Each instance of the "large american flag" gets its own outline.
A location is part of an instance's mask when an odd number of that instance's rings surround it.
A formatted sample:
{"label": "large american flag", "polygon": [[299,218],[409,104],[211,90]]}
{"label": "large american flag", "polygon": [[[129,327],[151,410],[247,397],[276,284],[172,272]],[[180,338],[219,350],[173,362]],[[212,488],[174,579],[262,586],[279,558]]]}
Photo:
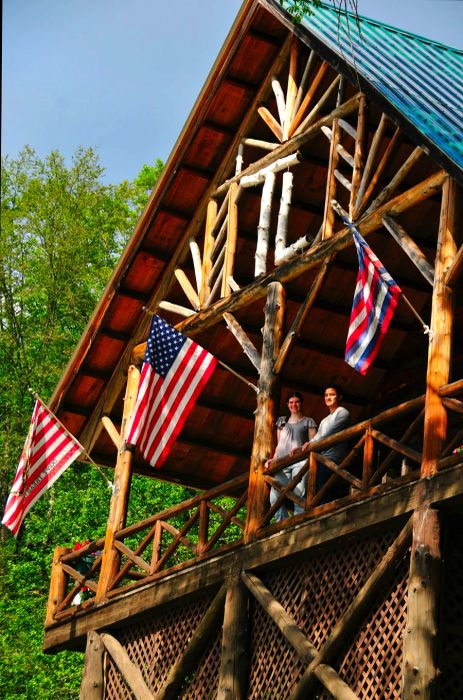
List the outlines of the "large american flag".
{"label": "large american flag", "polygon": [[152,321],[144,359],[134,415],[128,430],[127,443],[138,445],[143,456],[152,466],[159,468],[166,458],[186,419],[202,389],[210,377],[217,364],[216,358],[190,339],[184,336],[155,314]]}
{"label": "large american flag", "polygon": [[401,290],[357,230],[351,226],[359,262],[359,269],[346,344],[345,361],[360,373],[365,374],[377,355],[383,338],[388,328],[396,306]]}
{"label": "large american flag", "polygon": [[47,491],[70,464],[79,457],[83,451],[82,447],[38,398],[32,415],[29,431],[24,446],[10,494],[7,501],[2,522],[16,537],[26,514],[43,493]]}

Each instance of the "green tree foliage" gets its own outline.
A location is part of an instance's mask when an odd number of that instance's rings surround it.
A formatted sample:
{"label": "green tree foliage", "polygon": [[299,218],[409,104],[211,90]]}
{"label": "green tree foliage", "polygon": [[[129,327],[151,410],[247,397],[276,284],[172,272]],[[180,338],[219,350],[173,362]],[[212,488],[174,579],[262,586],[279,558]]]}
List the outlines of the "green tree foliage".
{"label": "green tree foliage", "polygon": [[[135,181],[108,187],[101,182],[103,171],[96,154],[90,149],[77,150],[69,167],[60,153],[54,152],[42,159],[28,146],[14,159],[6,158],[2,163],[0,266],[0,432],[2,511],[28,428],[33,402],[27,387],[37,389],[44,400],[48,400],[97,302],[155,182],[163,169],[159,159],[154,166],[144,165]],[[77,540],[94,539],[104,534],[111,494],[102,476],[91,466],[75,463],[34,506],[27,516],[16,541],[3,527],[0,545],[0,675],[2,681],[1,697],[8,699],[77,698],[82,666],[80,654],[65,652],[50,657],[42,654],[43,626],[53,548],[59,545],[72,547]],[[183,499],[183,490],[146,479],[133,479],[130,520],[139,520],[148,514]]]}

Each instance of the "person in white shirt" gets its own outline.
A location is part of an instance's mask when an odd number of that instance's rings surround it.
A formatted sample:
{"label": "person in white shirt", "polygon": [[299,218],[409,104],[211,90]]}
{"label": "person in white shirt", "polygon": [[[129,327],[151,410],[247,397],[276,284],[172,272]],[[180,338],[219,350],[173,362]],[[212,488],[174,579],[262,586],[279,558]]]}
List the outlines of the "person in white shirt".
{"label": "person in white shirt", "polygon": [[[282,416],[276,421],[277,433],[277,444],[274,456],[265,462],[266,469],[276,460],[287,457],[300,449],[305,442],[312,439],[317,431],[317,423],[311,418],[303,415],[302,410],[303,397],[297,390],[288,397],[287,405],[290,413],[290,417]],[[286,486],[299,472],[307,459],[283,469],[273,475],[282,486]],[[295,487],[293,493],[301,498],[305,497],[305,490],[306,476]],[[275,514],[276,520],[280,521],[287,518],[289,514],[284,502]],[[270,501],[271,505],[275,504],[280,492],[272,486],[270,494]],[[294,515],[303,512],[303,508],[296,504],[294,505]]]}

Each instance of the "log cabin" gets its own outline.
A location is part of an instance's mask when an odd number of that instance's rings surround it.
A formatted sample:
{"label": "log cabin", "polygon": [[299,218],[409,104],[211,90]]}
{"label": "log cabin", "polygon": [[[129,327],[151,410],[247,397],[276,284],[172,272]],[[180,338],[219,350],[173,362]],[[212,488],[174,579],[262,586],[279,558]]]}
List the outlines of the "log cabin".
{"label": "log cabin", "polygon": [[[463,697],[463,423],[463,233],[461,207],[463,176],[463,52],[363,17],[358,18],[324,5],[297,25],[275,0],[245,0],[147,205],[94,314],[49,404],[97,464],[114,467],[114,484],[105,536],[76,551],[57,547],[53,560],[43,648],[48,653],[86,649],[80,698],[87,700],[213,698],[220,700],[457,698]],[[161,469],[153,468],[125,439],[134,408],[151,317],[156,313],[221,360],[185,422]],[[403,292],[373,365],[364,376],[345,362],[344,352],[358,270],[352,227],[360,232]],[[341,385],[352,425],[304,450],[302,472],[283,488],[273,475],[302,457],[289,456],[264,469],[275,448],[275,421],[284,410],[288,390],[300,390],[306,412],[319,422],[326,413],[322,393],[332,382]],[[189,499],[137,522],[127,522],[130,484],[134,475],[183,485],[195,490]],[[349,452],[339,465],[320,454],[320,448],[348,440]],[[299,513],[279,522],[273,517],[283,502]],[[319,488],[316,475],[321,465],[330,471],[329,481]],[[326,498],[335,483],[345,485],[342,497]],[[83,585],[89,590],[85,601],[76,597]],[[271,487],[277,491],[277,502],[268,502]],[[302,497],[293,490],[306,479]],[[93,561],[83,574],[81,559]]]}

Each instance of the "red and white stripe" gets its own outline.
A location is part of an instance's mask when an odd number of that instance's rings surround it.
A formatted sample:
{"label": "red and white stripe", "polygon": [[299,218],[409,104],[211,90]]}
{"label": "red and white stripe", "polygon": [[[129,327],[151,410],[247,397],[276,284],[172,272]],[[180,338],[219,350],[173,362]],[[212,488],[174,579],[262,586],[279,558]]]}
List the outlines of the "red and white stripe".
{"label": "red and white stripe", "polygon": [[77,459],[83,451],[82,447],[65,429],[41,401],[37,400],[34,409],[28,434],[18,466],[11,491],[5,507],[2,523],[16,536],[26,514],[45,491],[47,491],[71,463]]}
{"label": "red and white stripe", "polygon": [[127,442],[139,445],[143,457],[153,466],[159,468],[165,460],[186,419],[202,389],[210,377],[217,363],[217,359],[190,339],[187,339],[169,371],[164,379],[155,372],[148,362],[143,365],[135,412],[128,433]]}

